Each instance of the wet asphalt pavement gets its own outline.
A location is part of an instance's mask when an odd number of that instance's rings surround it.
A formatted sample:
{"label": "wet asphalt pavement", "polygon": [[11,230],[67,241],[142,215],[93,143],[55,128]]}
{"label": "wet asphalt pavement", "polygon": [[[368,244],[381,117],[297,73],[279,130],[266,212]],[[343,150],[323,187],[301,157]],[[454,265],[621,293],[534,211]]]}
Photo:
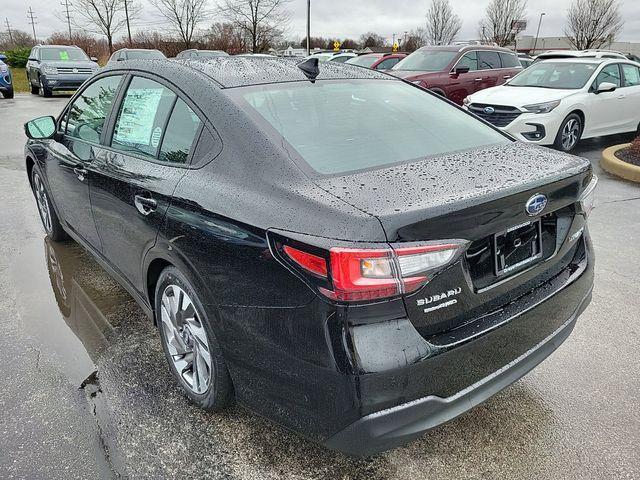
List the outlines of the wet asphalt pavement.
{"label": "wet asphalt pavement", "polygon": [[23,167],[23,122],[35,116],[58,113],[68,99],[16,95],[15,100],[0,100],[0,257],[0,479],[107,478],[367,479],[454,478],[640,478],[640,239],[640,186],[615,178],[602,171],[598,164],[600,150],[609,145],[629,141],[629,135],[584,141],[577,152],[591,159],[600,181],[590,226],[597,256],[595,289],[592,302],[566,343],[529,375],[475,409],[406,446],[371,459],[357,460],[320,448],[238,406],[217,415],[195,409],[179,392],[169,373],[155,329],[129,295],[109,277],[83,249],[73,242],[56,244],[45,239]]}

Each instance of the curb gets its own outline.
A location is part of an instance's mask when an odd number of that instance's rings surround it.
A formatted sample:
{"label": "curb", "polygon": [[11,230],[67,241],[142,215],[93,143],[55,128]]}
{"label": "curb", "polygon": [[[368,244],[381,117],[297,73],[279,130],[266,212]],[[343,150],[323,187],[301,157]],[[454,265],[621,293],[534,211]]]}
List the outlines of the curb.
{"label": "curb", "polygon": [[620,160],[615,156],[615,152],[624,148],[630,145],[630,143],[621,144],[606,148],[602,153],[602,157],[600,163],[601,167],[608,172],[615,175],[631,181],[640,183],[640,167],[625,162]]}

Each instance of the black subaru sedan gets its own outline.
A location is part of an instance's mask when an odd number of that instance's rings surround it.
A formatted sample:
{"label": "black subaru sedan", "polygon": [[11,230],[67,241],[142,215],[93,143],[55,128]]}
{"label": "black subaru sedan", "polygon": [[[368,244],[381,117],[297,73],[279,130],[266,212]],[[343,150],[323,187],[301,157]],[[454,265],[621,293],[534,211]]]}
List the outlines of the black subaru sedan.
{"label": "black subaru sedan", "polygon": [[470,409],[527,373],[565,341],[591,297],[594,258],[587,227],[596,179],[587,160],[516,141],[440,97],[394,77],[348,65],[267,59],[223,57],[205,60],[118,62],[87,81],[58,117],[42,117],[27,123],[26,168],[46,233],[54,242],[71,238],[84,246],[132,295],[156,324],[171,372],[187,396],[201,408],[218,410],[236,401],[327,447],[353,455],[369,455],[400,445]]}

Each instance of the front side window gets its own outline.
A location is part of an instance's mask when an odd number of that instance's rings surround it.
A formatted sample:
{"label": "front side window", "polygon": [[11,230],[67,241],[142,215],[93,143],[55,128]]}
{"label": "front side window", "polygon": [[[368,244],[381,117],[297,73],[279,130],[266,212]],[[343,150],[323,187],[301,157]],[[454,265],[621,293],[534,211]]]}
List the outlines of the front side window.
{"label": "front side window", "polygon": [[130,83],[120,108],[116,122],[111,146],[115,149],[156,158],[169,114],[176,99],[175,93],[162,85],[150,79],[135,76]]}
{"label": "front side window", "polygon": [[619,87],[621,86],[621,81],[620,72],[618,64],[612,64],[604,67],[598,75],[597,75],[595,83],[595,88],[598,88],[601,83],[605,82],[612,83]]}
{"label": "front side window", "polygon": [[101,78],[87,86],[73,102],[70,106],[61,126],[61,130],[66,132],[68,136],[81,139],[93,143],[99,143],[105,120],[111,109],[122,75],[115,75]]}
{"label": "front side window", "polygon": [[182,164],[186,163],[192,145],[196,135],[199,130],[201,123],[200,119],[186,103],[179,98],[176,102],[170,117],[162,143],[159,160],[167,162]]}
{"label": "front side window", "polygon": [[640,70],[637,66],[627,64],[623,64],[622,67],[624,75],[625,81],[625,86],[635,86],[640,85]]}
{"label": "front side window", "polygon": [[375,167],[463,150],[510,142],[506,137],[487,125],[436,97],[403,82],[384,80],[336,80],[311,83],[277,84],[242,88],[230,94],[259,122],[265,121],[279,133],[299,154],[312,169],[321,174],[334,174]]}
{"label": "front side window", "polygon": [[88,61],[89,59],[83,51],[77,48],[51,47],[44,47],[40,49],[40,60],[45,61]]}
{"label": "front side window", "polygon": [[477,52],[473,51],[467,53],[461,57],[456,66],[457,67],[463,67],[468,66],[470,71],[474,71],[478,70]]}
{"label": "front side window", "polygon": [[496,69],[501,68],[500,58],[499,57],[498,52],[492,51],[478,51],[478,62],[480,70],[492,69]]}
{"label": "front side window", "polygon": [[376,70],[388,70],[390,69],[400,61],[400,58],[396,57],[394,58],[390,58],[386,59],[381,62],[376,66]]}
{"label": "front side window", "polygon": [[376,56],[364,56],[359,56],[348,59],[346,63],[348,64],[355,65],[368,68],[371,68],[374,63],[380,58]]}

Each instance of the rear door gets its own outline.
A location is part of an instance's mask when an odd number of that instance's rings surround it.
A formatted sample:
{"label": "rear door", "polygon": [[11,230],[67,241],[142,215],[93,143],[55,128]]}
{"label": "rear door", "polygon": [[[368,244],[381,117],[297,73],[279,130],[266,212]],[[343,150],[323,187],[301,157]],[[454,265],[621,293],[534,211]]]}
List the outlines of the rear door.
{"label": "rear door", "polygon": [[479,77],[482,80],[475,82],[475,91],[477,91],[490,87],[498,85],[498,75],[500,75],[501,64],[498,52],[492,51],[481,50],[477,52],[478,56]]}
{"label": "rear door", "polygon": [[110,140],[91,165],[91,202],[94,216],[103,246],[103,254],[119,272],[126,279],[139,291],[143,292],[142,263],[145,254],[155,243],[158,229],[171,200],[174,189],[188,167],[192,145],[199,135],[202,123],[195,107],[179,96],[171,85],[163,80],[149,76],[133,76],[122,95],[118,110],[112,116],[110,127]]}
{"label": "rear door", "polygon": [[499,55],[501,62],[502,67],[500,72],[497,78],[498,86],[504,83],[511,78],[516,75],[522,70],[522,66],[516,54],[507,52],[500,52]]}

